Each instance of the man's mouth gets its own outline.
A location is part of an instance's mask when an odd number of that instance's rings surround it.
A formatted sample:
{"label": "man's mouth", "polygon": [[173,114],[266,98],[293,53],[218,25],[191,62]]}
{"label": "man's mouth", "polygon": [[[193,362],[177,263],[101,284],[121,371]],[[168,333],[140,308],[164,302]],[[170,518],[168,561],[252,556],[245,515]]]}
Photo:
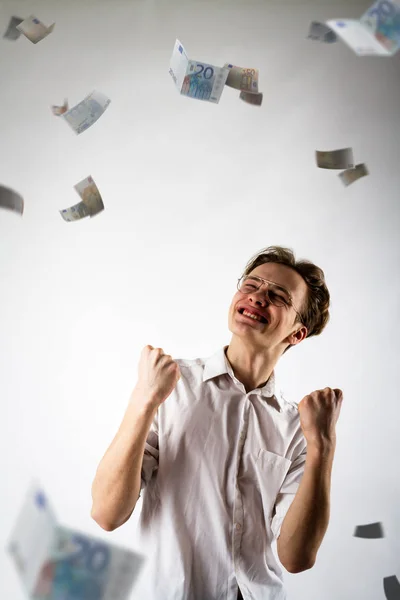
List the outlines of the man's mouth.
{"label": "man's mouth", "polygon": [[260,322],[264,324],[267,324],[267,320],[263,317],[259,315],[256,315],[247,311],[247,310],[242,308],[238,310],[239,313],[244,316],[253,320]]}

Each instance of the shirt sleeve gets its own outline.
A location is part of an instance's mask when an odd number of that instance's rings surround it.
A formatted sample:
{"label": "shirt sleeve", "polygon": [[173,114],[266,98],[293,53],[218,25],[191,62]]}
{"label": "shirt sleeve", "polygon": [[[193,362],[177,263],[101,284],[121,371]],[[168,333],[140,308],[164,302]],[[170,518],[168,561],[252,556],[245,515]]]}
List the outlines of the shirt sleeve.
{"label": "shirt sleeve", "polygon": [[145,448],[141,471],[141,484],[139,496],[140,497],[142,489],[147,485],[158,468],[159,449],[158,426],[158,411],[157,411],[150,428],[145,444]]}
{"label": "shirt sleeve", "polygon": [[275,539],[279,537],[283,521],[298,489],[299,485],[304,473],[307,450],[306,447],[301,454],[294,460],[288,472],[279,492],[275,503],[274,512],[271,522],[271,527]]}

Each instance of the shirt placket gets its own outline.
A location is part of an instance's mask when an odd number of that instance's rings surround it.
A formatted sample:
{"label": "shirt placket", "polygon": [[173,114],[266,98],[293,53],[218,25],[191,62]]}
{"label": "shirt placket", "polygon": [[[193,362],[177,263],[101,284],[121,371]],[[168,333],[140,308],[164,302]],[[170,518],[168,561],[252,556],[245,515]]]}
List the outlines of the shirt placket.
{"label": "shirt placket", "polygon": [[237,459],[235,479],[235,493],[233,515],[232,551],[233,561],[236,575],[239,570],[240,560],[240,548],[242,536],[244,519],[244,512],[242,498],[239,488],[238,479],[246,435],[248,427],[248,421],[249,403],[245,402],[243,413],[243,417],[241,425],[237,454]]}

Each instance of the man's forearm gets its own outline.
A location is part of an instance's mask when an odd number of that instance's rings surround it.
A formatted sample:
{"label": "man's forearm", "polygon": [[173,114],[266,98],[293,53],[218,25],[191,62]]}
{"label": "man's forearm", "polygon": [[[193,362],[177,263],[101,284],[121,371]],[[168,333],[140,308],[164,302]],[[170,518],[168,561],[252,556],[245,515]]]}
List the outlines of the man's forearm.
{"label": "man's forearm", "polygon": [[281,526],[281,530],[277,545],[279,559],[289,572],[299,572],[309,569],[314,565],[317,553],[328,527],[330,514],[330,496],[331,476],[335,447],[334,443],[322,447],[308,446],[304,472],[298,490]]}
{"label": "man's forearm", "polygon": [[140,491],[141,471],[146,439],[154,417],[157,411],[156,407],[146,407],[139,393],[134,390],[128,407],[118,432],[99,465],[92,487],[92,494],[93,502],[91,516],[103,528],[110,531],[120,526],[129,518],[135,507]]}

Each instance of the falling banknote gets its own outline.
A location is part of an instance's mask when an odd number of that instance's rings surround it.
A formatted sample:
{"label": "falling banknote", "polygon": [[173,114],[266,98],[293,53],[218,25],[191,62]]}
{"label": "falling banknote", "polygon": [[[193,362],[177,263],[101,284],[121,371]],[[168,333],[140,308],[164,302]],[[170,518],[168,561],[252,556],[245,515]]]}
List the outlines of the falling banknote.
{"label": "falling banknote", "polygon": [[400,583],[395,574],[394,576],[385,577],[383,580],[383,584],[385,596],[387,600],[400,600]]}
{"label": "falling banknote", "polygon": [[104,209],[104,205],[99,191],[91,176],[89,176],[74,186],[83,201],[69,208],[59,211],[63,219],[68,222],[76,221],[88,216],[93,217]]}
{"label": "falling banknote", "polygon": [[316,41],[320,41],[326,43],[333,43],[337,41],[337,36],[326,24],[314,21],[310,25],[309,35],[308,33],[308,38]]}
{"label": "falling banknote", "polygon": [[24,208],[24,201],[22,197],[18,193],[11,189],[0,185],[0,207],[16,212],[22,215]]}
{"label": "falling banknote", "polygon": [[25,37],[35,44],[42,40],[50,34],[54,30],[55,22],[50,27],[46,27],[42,22],[32,15],[20,23],[17,27],[18,30],[25,35]]}
{"label": "falling banknote", "polygon": [[21,33],[17,28],[18,25],[23,22],[24,19],[22,19],[18,17],[13,16],[11,18],[7,29],[3,36],[3,38],[13,41],[17,40],[20,37]]}
{"label": "falling banknote", "polygon": [[56,106],[54,105],[50,108],[52,108],[52,111],[55,116],[60,116],[66,112],[68,111],[68,102],[66,98],[62,106]]}
{"label": "falling banknote", "polygon": [[345,186],[347,186],[353,183],[362,177],[368,175],[369,173],[365,164],[361,163],[362,164],[358,164],[353,168],[348,169],[339,174],[338,175],[341,180]]}
{"label": "falling banknote", "polygon": [[239,67],[226,63],[223,67],[229,69],[229,73],[226,81],[226,85],[234,88],[241,91],[248,92],[258,93],[258,79],[259,73],[258,69],[247,68],[243,68]]}
{"label": "falling banknote", "polygon": [[36,481],[30,488],[8,544],[8,551],[15,564],[26,592],[31,600],[127,600],[132,591],[132,586],[143,565],[144,557],[134,552],[121,548],[75,530],[59,525],[46,496]]}
{"label": "falling banknote", "polygon": [[99,92],[94,91],[85,98],[85,99],[62,115],[74,131],[79,134],[91,127],[101,116],[105,112],[111,101],[107,96]]}
{"label": "falling banknote", "polygon": [[169,72],[173,79],[180,94],[188,96],[196,99],[203,100],[215,103],[219,102],[225,83],[229,73],[229,69],[218,67],[201,62],[188,59],[188,56],[179,40],[176,40],[172,56],[170,62],[170,67]]}
{"label": "falling banknote", "polygon": [[385,537],[384,535],[382,523],[380,522],[377,522],[368,524],[357,526],[353,535],[356,537],[368,539],[377,539]]}
{"label": "falling banknote", "polygon": [[354,166],[353,159],[353,152],[351,148],[346,148],[330,151],[316,151],[316,161],[319,168],[330,169],[347,169]]}
{"label": "falling banknote", "polygon": [[241,91],[240,94],[240,99],[241,99],[247,103],[257,106],[261,106],[263,98],[263,94],[261,93],[252,93]]}
{"label": "falling banknote", "polygon": [[364,56],[392,56],[400,49],[400,4],[391,0],[377,0],[366,12],[359,20],[332,20],[325,22],[357,55]]}

